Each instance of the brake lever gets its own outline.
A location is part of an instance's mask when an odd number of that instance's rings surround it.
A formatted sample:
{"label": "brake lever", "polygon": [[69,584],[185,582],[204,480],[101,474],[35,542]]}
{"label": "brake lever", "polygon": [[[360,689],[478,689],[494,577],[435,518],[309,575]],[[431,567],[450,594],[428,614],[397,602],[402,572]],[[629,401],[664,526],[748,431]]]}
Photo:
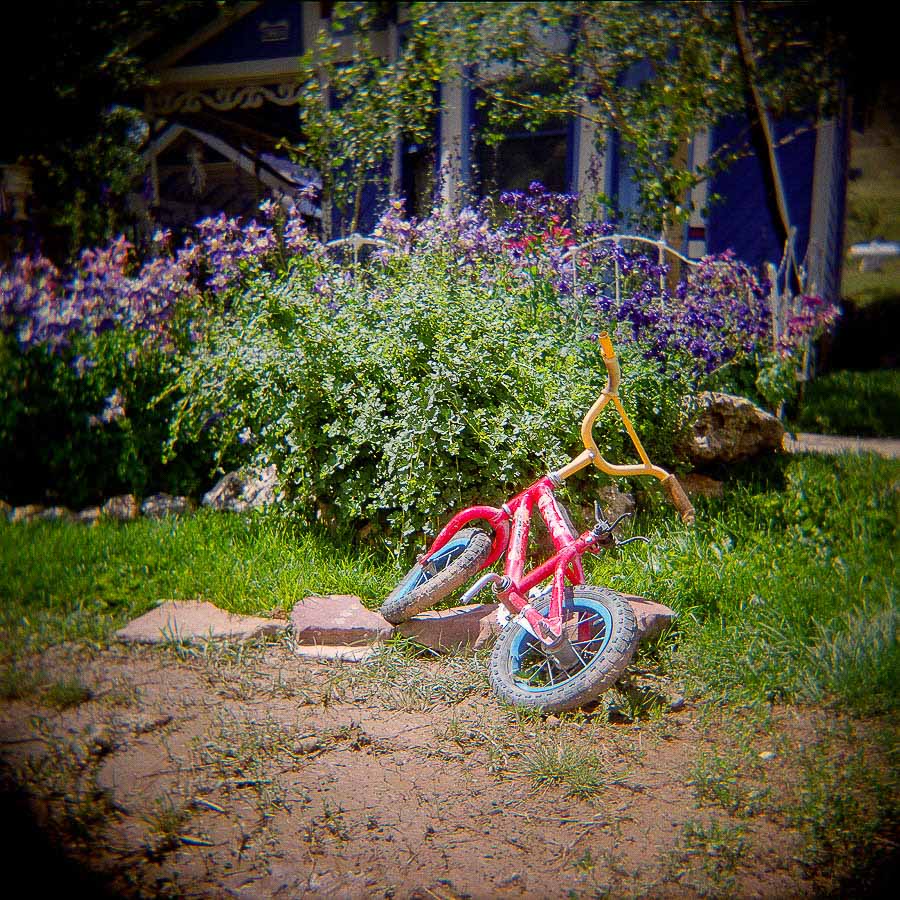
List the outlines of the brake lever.
{"label": "brake lever", "polygon": [[647,537],[641,536],[634,536],[623,541],[616,540],[615,545],[617,547],[624,546],[635,541],[640,541],[645,543],[649,545],[652,542]]}

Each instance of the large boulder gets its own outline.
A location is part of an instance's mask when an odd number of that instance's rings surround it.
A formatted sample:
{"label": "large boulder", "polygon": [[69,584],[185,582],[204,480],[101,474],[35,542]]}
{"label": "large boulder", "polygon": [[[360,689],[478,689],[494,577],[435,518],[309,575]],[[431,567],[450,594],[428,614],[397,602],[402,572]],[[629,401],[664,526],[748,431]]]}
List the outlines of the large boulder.
{"label": "large boulder", "polygon": [[783,424],[775,417],[743,398],[717,392],[703,392],[698,399],[698,410],[688,430],[681,448],[695,465],[707,465],[713,463],[730,463],[755,457],[781,448],[785,432]]}
{"label": "large boulder", "polygon": [[276,468],[273,464],[261,470],[254,470],[247,473],[233,472],[227,474],[209,491],[202,497],[202,505],[217,510],[225,510],[237,512],[244,512],[250,509],[274,504],[277,498],[278,478]]}

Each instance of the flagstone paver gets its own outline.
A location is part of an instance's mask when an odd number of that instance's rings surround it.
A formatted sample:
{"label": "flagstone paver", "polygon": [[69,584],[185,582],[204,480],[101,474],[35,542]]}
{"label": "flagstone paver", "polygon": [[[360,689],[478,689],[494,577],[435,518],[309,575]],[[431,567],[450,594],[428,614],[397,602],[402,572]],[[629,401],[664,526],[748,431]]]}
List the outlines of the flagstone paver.
{"label": "flagstone paver", "polygon": [[484,620],[496,619],[497,604],[475,604],[437,611],[433,610],[422,613],[397,626],[398,632],[426,646],[436,650],[443,650],[482,646],[484,641],[479,642],[484,628]]}
{"label": "flagstone paver", "polygon": [[352,595],[309,596],[295,604],[290,616],[291,629],[295,641],[299,644],[332,645],[350,645],[369,644],[388,638],[393,632],[393,626],[379,614],[365,608],[359,597]]}
{"label": "flagstone paver", "polygon": [[173,640],[197,643],[213,639],[245,640],[275,634],[286,629],[287,622],[253,616],[246,616],[229,613],[205,601],[166,601],[131,622],[114,634],[118,640],[133,643],[165,643]]}
{"label": "flagstone paver", "polygon": [[656,635],[673,623],[677,615],[671,608],[639,596],[624,594],[636,617],[640,641]]}

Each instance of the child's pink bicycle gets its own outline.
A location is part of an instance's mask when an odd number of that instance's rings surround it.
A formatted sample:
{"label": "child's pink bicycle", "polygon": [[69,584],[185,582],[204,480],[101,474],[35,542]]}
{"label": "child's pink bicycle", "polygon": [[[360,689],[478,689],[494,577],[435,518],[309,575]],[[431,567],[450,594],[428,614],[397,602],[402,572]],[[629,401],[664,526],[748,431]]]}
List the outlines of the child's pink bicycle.
{"label": "child's pink bicycle", "polygon": [[[426,553],[386,599],[380,611],[385,618],[396,625],[437,603],[506,553],[505,574],[485,573],[462,597],[467,604],[490,583],[501,605],[498,612],[506,623],[491,654],[489,677],[497,696],[514,704],[553,712],[575,708],[590,702],[615,683],[627,666],[639,641],[634,613],[625,598],[610,589],[585,585],[581,556],[646,538],[617,539],[613,531],[625,516],[608,523],[595,503],[596,525],[579,536],[553,492],[570,476],[592,464],[612,476],[651,475],[661,480],[685,524],[694,522],[694,509],[676,478],[650,461],[618,397],[620,369],[611,340],[604,332],[599,339],[608,375],[606,386],[583,420],[580,432],[586,449],[556,472],[550,473],[498,508],[476,505],[456,514],[438,535]],[[615,466],[602,458],[592,435],[593,424],[610,400],[618,412],[642,463]],[[547,527],[557,553],[530,571],[525,571],[531,517],[535,504]],[[487,521],[493,530],[493,538],[480,529],[463,527],[478,519]]]}

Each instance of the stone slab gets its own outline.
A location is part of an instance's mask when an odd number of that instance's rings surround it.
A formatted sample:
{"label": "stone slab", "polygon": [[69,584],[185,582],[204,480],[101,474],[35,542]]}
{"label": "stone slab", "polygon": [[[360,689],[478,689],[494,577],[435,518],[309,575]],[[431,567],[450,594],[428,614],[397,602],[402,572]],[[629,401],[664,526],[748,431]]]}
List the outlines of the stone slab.
{"label": "stone slab", "polygon": [[492,645],[500,634],[503,629],[498,619],[497,613],[497,609],[498,604],[491,604],[495,607],[493,612],[481,619],[478,636],[473,644],[473,649],[477,650],[485,648]]}
{"label": "stone slab", "polygon": [[658,634],[674,622],[678,615],[671,608],[639,596],[624,594],[624,596],[631,606],[636,618],[640,640],[645,640]]}
{"label": "stone slab", "polygon": [[[673,623],[678,616],[673,610],[666,606],[636,595],[623,594],[633,610],[637,623],[639,638],[642,641],[658,634]],[[502,630],[496,615],[497,604],[492,604],[492,612],[481,620],[481,631],[472,645],[475,650],[492,644]]]}
{"label": "stone slab", "polygon": [[477,648],[485,643],[482,634],[485,629],[485,620],[492,620],[496,622],[497,603],[460,606],[438,611],[433,610],[422,613],[397,626],[398,632],[432,649],[440,651],[469,647]]}
{"label": "stone slab", "polygon": [[295,644],[294,651],[297,656],[313,659],[332,660],[355,662],[365,661],[375,654],[376,650],[373,646],[309,645]]}
{"label": "stone slab", "polygon": [[117,640],[133,643],[165,643],[176,640],[192,643],[199,643],[213,639],[224,639],[240,641],[278,633],[286,628],[287,622],[259,617],[238,615],[226,612],[205,601],[167,601],[133,621],[115,633]]}
{"label": "stone slab", "polygon": [[342,646],[371,644],[389,637],[395,629],[381,615],[365,608],[359,597],[352,595],[309,596],[297,603],[291,611],[290,622],[294,639],[298,645],[319,645]]}

